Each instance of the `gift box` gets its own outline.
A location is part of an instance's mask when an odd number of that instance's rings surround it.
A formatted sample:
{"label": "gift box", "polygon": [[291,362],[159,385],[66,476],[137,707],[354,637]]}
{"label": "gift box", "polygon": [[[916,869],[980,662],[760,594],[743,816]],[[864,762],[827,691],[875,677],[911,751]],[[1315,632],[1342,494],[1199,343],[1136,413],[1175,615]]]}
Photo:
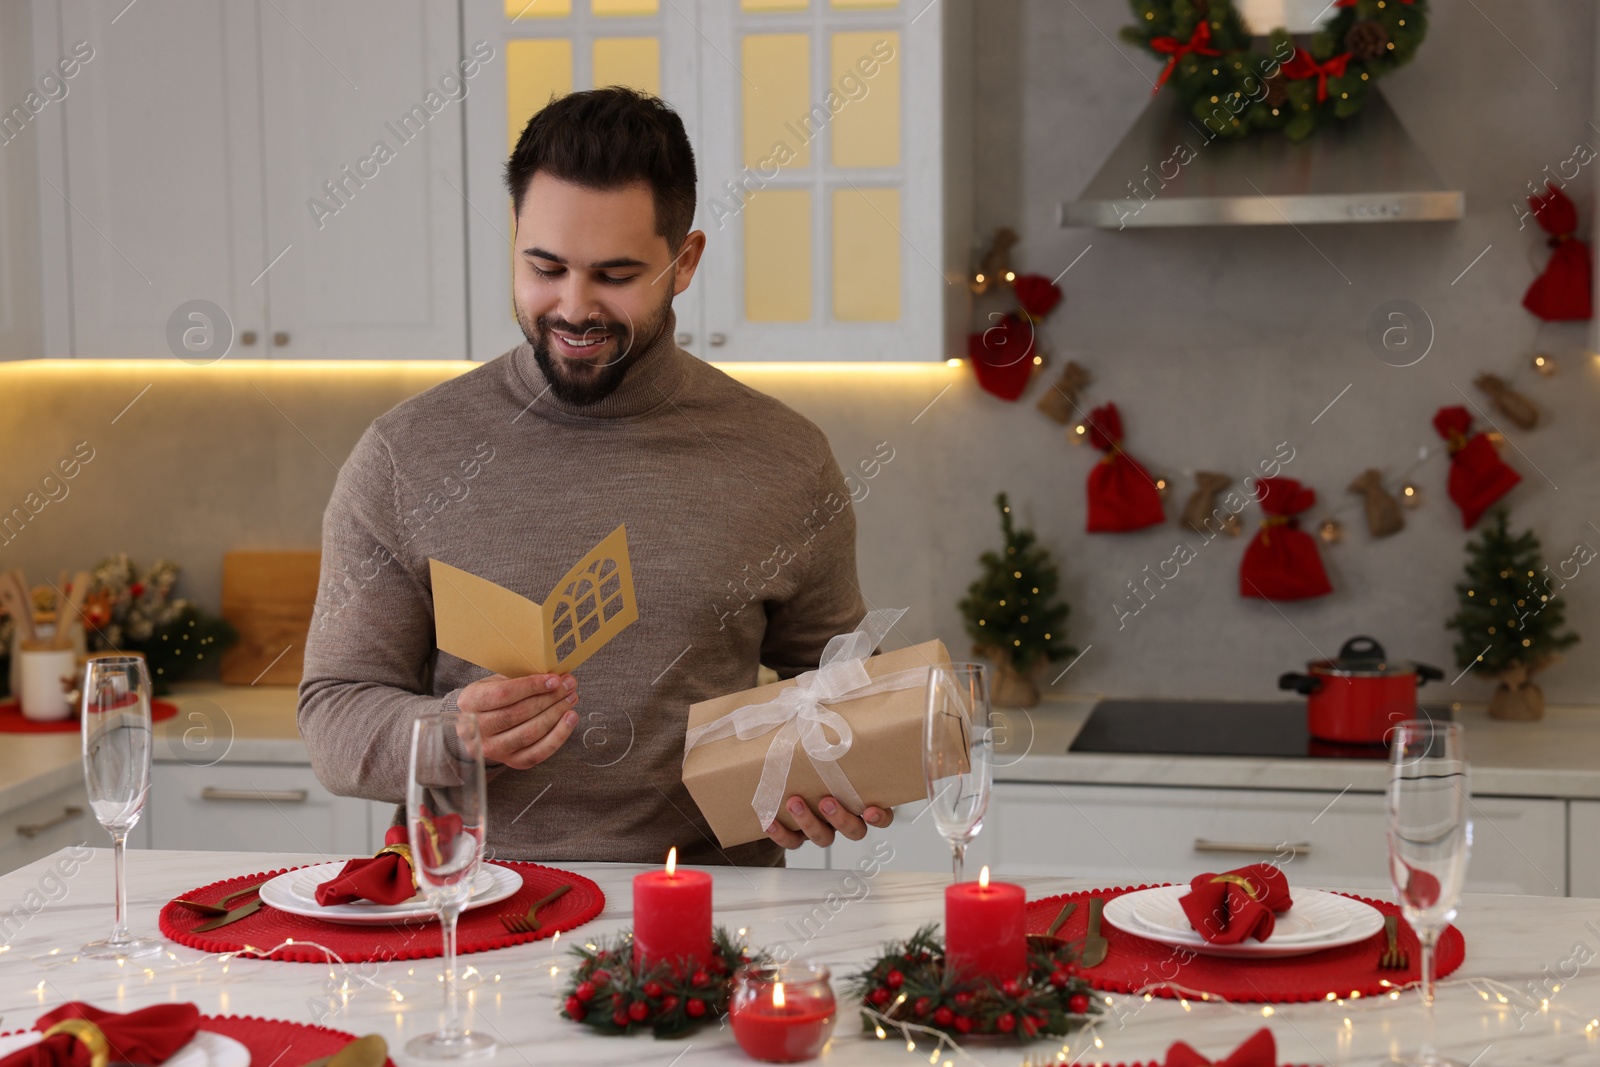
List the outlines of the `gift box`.
{"label": "gift box", "polygon": [[952,662],[944,644],[936,640],[877,655],[869,655],[902,612],[882,609],[868,614],[856,631],[831,639],[817,669],[785,681],[697,703],[690,709],[682,780],[724,848],[764,838],[772,816],[791,829],[798,826],[783,804],[790,796],[801,795],[815,808],[821,797],[831,795],[858,816],[866,806],[890,807],[927,798],[922,759],[928,669]]}

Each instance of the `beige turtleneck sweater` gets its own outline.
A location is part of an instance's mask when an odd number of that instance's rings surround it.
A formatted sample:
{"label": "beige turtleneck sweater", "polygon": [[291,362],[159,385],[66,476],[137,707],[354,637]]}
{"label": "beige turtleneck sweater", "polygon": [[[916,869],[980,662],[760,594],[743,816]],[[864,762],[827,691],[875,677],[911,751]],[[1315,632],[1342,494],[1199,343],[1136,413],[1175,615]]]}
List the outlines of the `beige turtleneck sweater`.
{"label": "beige turtleneck sweater", "polygon": [[686,863],[777,864],[783,851],[768,840],[721,851],[680,778],[688,705],[755,686],[760,663],[786,678],[815,667],[829,637],[852,629],[866,612],[856,579],[854,518],[844,480],[823,433],[804,417],[675,347],[672,315],[614,393],[591,407],[575,408],[555,399],[527,344],[402,403],[370,425],[341,469],[324,517],[321,582],[299,692],[298,722],[319,779],[334,793],[404,804],[410,722],[490,672],[435,649],[428,558],[437,558],[541,602],[569,567],[619,524],[626,524],[639,619],[577,668],[580,724],[555,756],[530,770],[491,768],[489,844],[495,856],[513,859],[659,862],[673,845]]}

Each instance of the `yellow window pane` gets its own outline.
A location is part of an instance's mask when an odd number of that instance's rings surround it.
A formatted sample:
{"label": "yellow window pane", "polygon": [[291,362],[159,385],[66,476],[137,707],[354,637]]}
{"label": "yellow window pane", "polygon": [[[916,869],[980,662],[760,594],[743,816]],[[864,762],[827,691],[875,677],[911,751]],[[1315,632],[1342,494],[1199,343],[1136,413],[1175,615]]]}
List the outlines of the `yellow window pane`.
{"label": "yellow window pane", "polygon": [[743,155],[745,166],[769,168],[773,165],[799,167],[810,166],[809,141],[817,135],[820,119],[809,116],[809,36],[803,33],[746,35],[742,41],[743,131]]}
{"label": "yellow window pane", "polygon": [[659,13],[659,0],[592,0],[592,11],[595,16],[651,16]]}
{"label": "yellow window pane", "polygon": [[811,192],[803,189],[762,189],[748,195],[742,215],[744,224],[744,252],[745,318],[752,322],[802,322],[811,319],[812,295],[812,261]]}
{"label": "yellow window pane", "polygon": [[891,9],[899,6],[899,0],[830,0],[831,6],[836,9]]}
{"label": "yellow window pane", "polygon": [[841,321],[898,321],[901,315],[901,278],[900,191],[896,188],[845,188],[834,192],[832,228],[833,259],[832,282],[834,319]]}
{"label": "yellow window pane", "polygon": [[506,42],[506,72],[509,145],[513,150],[530,117],[549,103],[552,96],[564,96],[573,90],[573,61],[571,41],[562,39],[514,39]]}
{"label": "yellow window pane", "polygon": [[622,85],[660,96],[660,56],[659,41],[653,37],[629,37],[625,38],[600,38],[594,42],[594,88],[614,85]]}
{"label": "yellow window pane", "polygon": [[509,20],[565,17],[571,15],[571,0],[504,0],[504,17]]}
{"label": "yellow window pane", "polygon": [[808,0],[741,0],[741,10],[748,12],[780,12],[805,11],[808,5]]}
{"label": "yellow window pane", "polygon": [[900,35],[890,31],[840,32],[832,35],[830,91],[841,101],[832,123],[832,164],[839,167],[891,167],[900,165],[901,106],[899,65]]}

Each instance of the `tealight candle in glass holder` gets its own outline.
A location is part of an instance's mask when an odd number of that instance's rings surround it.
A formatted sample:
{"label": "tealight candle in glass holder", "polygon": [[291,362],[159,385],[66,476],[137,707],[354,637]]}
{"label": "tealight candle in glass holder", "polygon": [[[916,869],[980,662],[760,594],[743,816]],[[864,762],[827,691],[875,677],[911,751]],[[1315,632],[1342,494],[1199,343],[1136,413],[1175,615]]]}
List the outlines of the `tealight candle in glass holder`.
{"label": "tealight candle in glass holder", "polygon": [[754,1059],[776,1063],[798,1062],[816,1057],[830,1038],[836,1020],[836,1003],[827,966],[798,960],[783,964],[752,965],[740,968],[733,977],[728,1016],[736,1039],[741,1048]]}

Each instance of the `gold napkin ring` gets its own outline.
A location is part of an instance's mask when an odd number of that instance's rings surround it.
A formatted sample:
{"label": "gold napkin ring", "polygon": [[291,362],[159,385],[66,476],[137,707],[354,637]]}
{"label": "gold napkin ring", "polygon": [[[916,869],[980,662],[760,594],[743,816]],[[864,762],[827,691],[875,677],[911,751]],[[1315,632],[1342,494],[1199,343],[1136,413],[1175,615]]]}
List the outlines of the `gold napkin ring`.
{"label": "gold napkin ring", "polygon": [[1224,883],[1240,886],[1252,901],[1260,901],[1265,894],[1257,890],[1253,883],[1241,875],[1229,873],[1217,875],[1210,879],[1211,884]]}
{"label": "gold napkin ring", "polygon": [[[397,843],[384,846],[374,855],[379,856],[390,853],[400,856],[406,863],[411,875],[411,879],[414,890],[420,888],[410,846],[404,843]],[[91,1065],[91,1067],[99,1067],[99,1065]]]}
{"label": "gold napkin ring", "polygon": [[90,1067],[107,1067],[110,1060],[110,1044],[99,1027],[89,1020],[79,1018],[63,1019],[52,1025],[44,1034],[45,1038],[61,1033],[68,1034],[89,1049],[91,1059]]}

